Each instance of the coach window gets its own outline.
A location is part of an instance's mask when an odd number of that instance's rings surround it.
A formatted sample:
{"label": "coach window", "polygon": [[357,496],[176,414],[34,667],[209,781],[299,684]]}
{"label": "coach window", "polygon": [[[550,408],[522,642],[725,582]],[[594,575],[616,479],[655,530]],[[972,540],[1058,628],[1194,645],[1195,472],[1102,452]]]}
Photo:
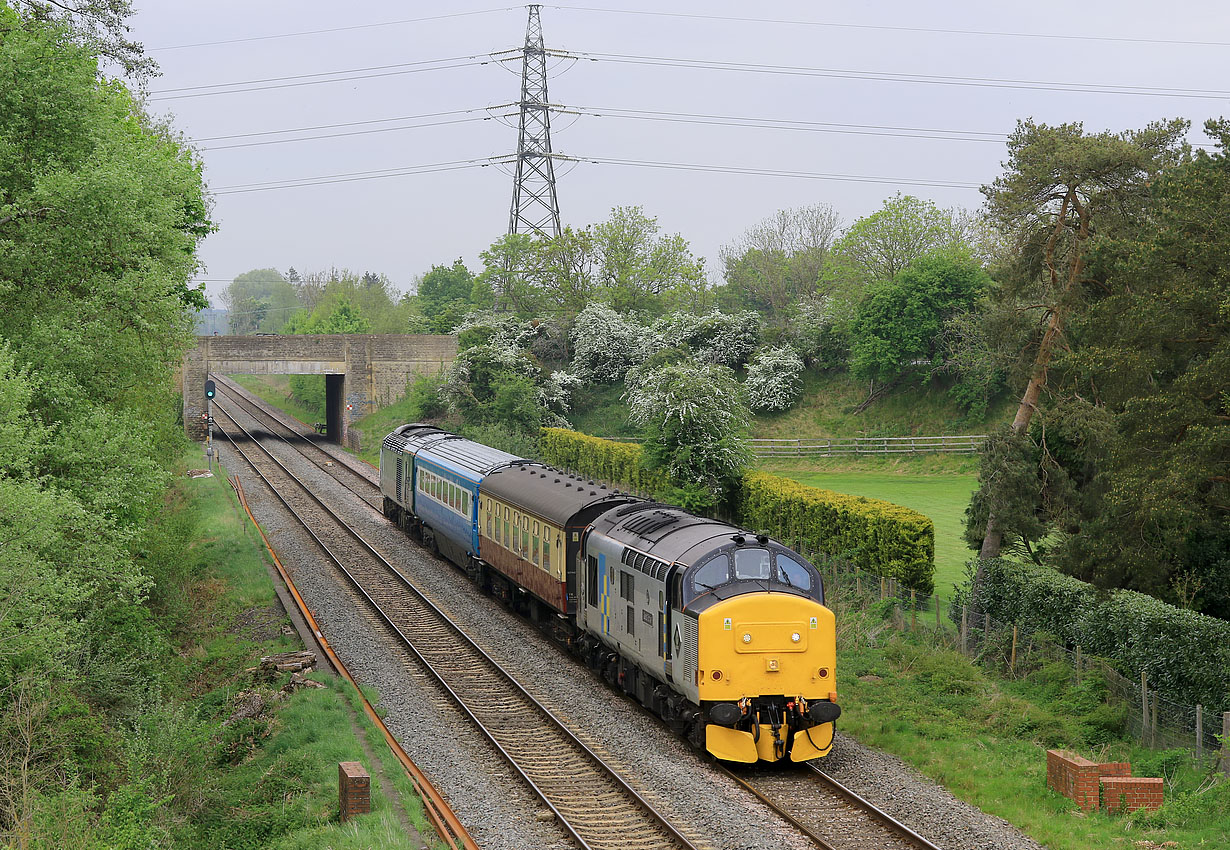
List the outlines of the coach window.
{"label": "coach window", "polygon": [[[537,566],[540,562],[539,550],[540,546],[540,538],[536,533],[532,539],[532,561]],[[535,528],[536,530],[539,524],[535,523]]]}
{"label": "coach window", "polygon": [[[493,519],[489,505],[486,514],[486,531],[488,538],[491,538],[493,533]],[[495,527],[496,533],[495,541],[499,542],[498,533],[498,523]]]}
{"label": "coach window", "polygon": [[552,547],[550,537],[551,531],[549,528],[545,530],[545,535],[543,543],[542,558],[542,566],[546,571],[550,572],[551,568],[551,551]]}

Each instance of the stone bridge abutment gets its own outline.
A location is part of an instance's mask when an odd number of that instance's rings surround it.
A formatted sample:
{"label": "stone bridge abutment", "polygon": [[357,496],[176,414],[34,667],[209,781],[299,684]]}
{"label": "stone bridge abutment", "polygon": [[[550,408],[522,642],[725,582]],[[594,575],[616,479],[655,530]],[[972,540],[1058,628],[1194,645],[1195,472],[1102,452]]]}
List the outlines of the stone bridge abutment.
{"label": "stone bridge abutment", "polygon": [[185,357],[182,372],[184,425],[192,439],[203,440],[206,432],[204,384],[210,374],[317,374],[326,376],[327,438],[343,443],[351,422],[380,406],[385,406],[404,396],[408,383],[418,376],[439,374],[451,364],[457,353],[457,338],[450,335],[258,335],[199,337],[197,347]]}

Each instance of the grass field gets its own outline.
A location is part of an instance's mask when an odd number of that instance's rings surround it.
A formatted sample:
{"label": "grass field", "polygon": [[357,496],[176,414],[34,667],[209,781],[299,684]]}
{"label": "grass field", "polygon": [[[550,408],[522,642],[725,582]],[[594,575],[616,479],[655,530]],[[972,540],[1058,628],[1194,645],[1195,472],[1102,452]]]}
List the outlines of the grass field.
{"label": "grass field", "polygon": [[[931,518],[935,527],[935,582],[937,594],[945,598],[951,597],[954,584],[961,584],[965,578],[965,564],[973,554],[961,539],[965,522],[964,511],[978,482],[973,459],[931,456],[904,463],[873,459],[800,462],[766,461],[759,468],[811,486],[847,494],[880,499],[913,509]],[[912,471],[919,469],[931,470],[927,472]]]}

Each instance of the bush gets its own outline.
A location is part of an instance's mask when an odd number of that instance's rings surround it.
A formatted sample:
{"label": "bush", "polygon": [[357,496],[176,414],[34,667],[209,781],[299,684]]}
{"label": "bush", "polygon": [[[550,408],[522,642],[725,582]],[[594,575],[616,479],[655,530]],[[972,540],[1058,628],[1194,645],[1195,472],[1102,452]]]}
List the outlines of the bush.
{"label": "bush", "polygon": [[1144,670],[1151,686],[1164,693],[1169,700],[1190,705],[1200,703],[1219,712],[1230,707],[1230,622],[1180,609],[1143,594],[1121,590],[1105,591],[1049,568],[1012,562],[1006,559],[983,560],[971,604],[1003,622],[1016,623],[1032,631],[1048,631],[1070,646],[1079,646],[1086,652],[1114,660],[1124,674],[1134,679]]}
{"label": "bush", "polygon": [[[900,579],[907,586],[929,594],[933,587],[934,559],[934,533],[932,520],[914,511],[887,502],[833,493],[760,472],[745,473],[739,487],[738,521],[750,528],[765,531],[778,539],[830,554],[848,554],[861,568]],[[668,483],[663,476],[642,467],[642,449],[639,445],[613,442],[563,429],[545,428],[539,443],[544,461],[632,489],[659,494],[668,492]]]}
{"label": "bush", "polygon": [[842,494],[803,485],[788,479],[753,470],[744,475],[739,515],[744,524],[813,551],[847,555],[858,566],[871,572],[897,578],[906,586],[928,595],[933,590],[934,562],[934,527],[929,518],[912,510],[887,502]]}
{"label": "bush", "polygon": [[755,354],[749,366],[744,386],[750,409],[758,411],[781,411],[789,409],[798,398],[802,390],[801,375],[803,363],[798,354],[789,347],[762,349]]}
{"label": "bush", "polygon": [[665,347],[683,348],[692,352],[697,360],[735,368],[745,364],[760,341],[761,325],[759,315],[750,311],[731,315],[714,311],[704,317],[678,311],[655,322],[653,329],[660,337]]}
{"label": "bush", "polygon": [[572,372],[587,383],[608,383],[621,380],[629,368],[643,362],[650,352],[648,338],[653,335],[649,330],[622,316],[605,303],[589,304],[577,317],[571,332],[574,353]]}
{"label": "bush", "polygon": [[539,442],[542,457],[548,463],[568,469],[641,492],[659,493],[666,485],[665,477],[659,473],[646,470],[642,465],[642,450],[639,445],[606,440],[559,428],[543,428]]}

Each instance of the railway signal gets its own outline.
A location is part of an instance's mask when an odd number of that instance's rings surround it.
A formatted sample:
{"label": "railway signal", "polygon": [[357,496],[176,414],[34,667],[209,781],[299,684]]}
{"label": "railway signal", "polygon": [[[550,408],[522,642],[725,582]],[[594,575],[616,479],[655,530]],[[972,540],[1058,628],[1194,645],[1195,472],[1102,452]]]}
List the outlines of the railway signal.
{"label": "railway signal", "polygon": [[215,383],[212,379],[205,382],[205,395],[206,399],[211,400],[216,396],[216,390]]}

